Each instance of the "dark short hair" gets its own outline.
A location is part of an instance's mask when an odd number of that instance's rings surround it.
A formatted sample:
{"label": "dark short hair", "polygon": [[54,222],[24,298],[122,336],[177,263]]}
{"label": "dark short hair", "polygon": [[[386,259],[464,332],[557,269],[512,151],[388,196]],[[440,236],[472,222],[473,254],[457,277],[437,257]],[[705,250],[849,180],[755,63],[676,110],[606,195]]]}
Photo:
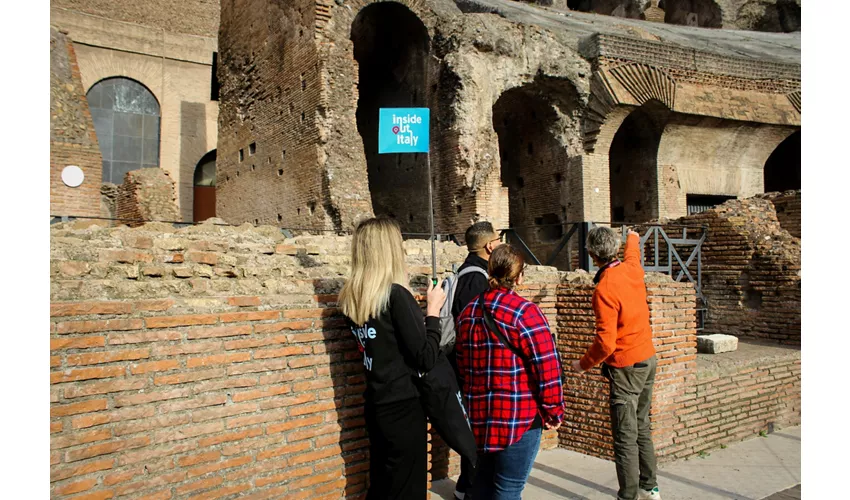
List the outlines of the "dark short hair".
{"label": "dark short hair", "polygon": [[468,228],[465,234],[465,239],[467,247],[470,252],[474,252],[480,250],[492,239],[495,234],[495,231],[491,223],[487,221],[481,221],[474,224]]}

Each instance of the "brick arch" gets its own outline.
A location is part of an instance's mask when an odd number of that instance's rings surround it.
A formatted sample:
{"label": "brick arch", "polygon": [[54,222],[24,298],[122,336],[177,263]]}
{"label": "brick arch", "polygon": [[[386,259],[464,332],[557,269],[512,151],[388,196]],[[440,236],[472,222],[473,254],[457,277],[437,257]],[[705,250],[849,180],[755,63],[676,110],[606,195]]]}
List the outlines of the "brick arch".
{"label": "brick arch", "polygon": [[115,57],[113,51],[98,51],[98,53],[87,57],[85,61],[81,61],[80,66],[82,83],[86,93],[97,83],[103,80],[114,77],[123,77],[137,81],[148,89],[162,107],[164,90],[168,83],[167,78],[163,80],[163,70],[161,61],[139,56],[139,60],[130,60],[125,57]]}
{"label": "brick arch", "polygon": [[627,115],[623,117],[611,138],[610,145],[607,150],[611,216],[611,222],[641,223],[660,217],[660,208],[658,156],[662,136],[671,112],[662,102],[652,99],[638,107],[632,107]]}

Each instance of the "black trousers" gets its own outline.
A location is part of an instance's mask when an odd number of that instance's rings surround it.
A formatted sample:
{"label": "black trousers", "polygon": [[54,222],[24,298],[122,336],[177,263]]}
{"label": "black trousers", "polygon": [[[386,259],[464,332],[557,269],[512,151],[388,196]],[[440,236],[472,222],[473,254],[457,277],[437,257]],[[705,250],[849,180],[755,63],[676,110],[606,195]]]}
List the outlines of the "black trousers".
{"label": "black trousers", "polygon": [[[456,490],[460,493],[465,493],[473,487],[476,470],[472,463],[467,459],[461,457],[460,470],[460,475],[456,484]],[[456,375],[458,386],[463,392],[463,382],[458,369],[456,358],[456,351],[452,350],[446,356]]]}
{"label": "black trousers", "polygon": [[365,406],[365,419],[370,442],[370,457],[369,488],[366,500],[427,500],[427,427],[425,413],[418,399],[411,399],[398,402],[376,405],[367,402]]}

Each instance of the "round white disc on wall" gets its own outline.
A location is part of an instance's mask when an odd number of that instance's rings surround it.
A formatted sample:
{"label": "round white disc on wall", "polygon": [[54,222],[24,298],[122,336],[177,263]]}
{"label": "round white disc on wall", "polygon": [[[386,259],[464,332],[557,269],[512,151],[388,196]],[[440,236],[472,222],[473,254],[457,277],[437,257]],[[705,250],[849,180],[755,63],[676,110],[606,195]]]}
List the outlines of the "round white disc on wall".
{"label": "round white disc on wall", "polygon": [[64,168],[61,175],[63,181],[67,186],[72,187],[77,187],[81,185],[84,179],[84,174],[81,168],[77,166],[73,165],[69,165]]}

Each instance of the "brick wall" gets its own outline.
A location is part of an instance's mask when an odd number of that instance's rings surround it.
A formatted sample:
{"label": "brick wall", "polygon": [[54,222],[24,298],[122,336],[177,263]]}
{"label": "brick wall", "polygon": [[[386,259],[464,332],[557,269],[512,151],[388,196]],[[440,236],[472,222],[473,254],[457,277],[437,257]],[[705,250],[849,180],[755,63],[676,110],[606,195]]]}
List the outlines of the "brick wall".
{"label": "brick wall", "polygon": [[[103,228],[81,221],[51,226],[51,496],[61,499],[79,493],[98,499],[126,495],[154,498],[215,498],[243,492],[247,498],[319,498],[360,497],[365,491],[368,468],[368,444],[362,416],[363,371],[361,358],[335,305],[336,294],[347,271],[349,237],[302,236],[286,240],[275,227],[195,225],[181,229],[155,222],[136,228]],[[694,288],[654,274],[647,277],[651,318],[659,360],[653,415],[654,437],[661,457],[686,456],[705,444],[741,437],[728,430],[720,438],[699,420],[712,401],[710,382],[696,382]],[[540,305],[553,329],[564,366],[584,351],[594,335],[590,275],[582,272],[563,274],[551,268],[530,268],[522,294]],[[601,457],[610,457],[606,386],[597,371],[581,378],[565,370],[566,423],[558,433],[545,433],[543,447],[562,446]],[[757,376],[754,398],[723,399],[716,408],[749,408],[755,419],[742,422],[756,426],[768,421],[784,424],[800,417],[792,386],[799,383],[799,368],[791,366],[781,374],[786,406],[765,406],[763,396],[777,384],[743,370],[729,376],[733,382]],[[429,242],[412,240],[405,243],[413,286],[420,298],[430,267]],[[435,439],[431,440],[432,479],[458,473],[458,457]],[[441,274],[466,256],[462,246],[438,244],[438,269]]]}
{"label": "brick wall", "polygon": [[[52,215],[100,215],[100,187],[102,174],[101,157],[92,120],[81,81],[80,73],[72,41],[66,34],[51,27],[50,51],[51,65],[51,106],[50,177],[50,209]],[[68,165],[76,165],[82,169],[84,176],[83,183],[77,187],[68,187],[61,179],[62,170]]]}
{"label": "brick wall", "polygon": [[[558,114],[550,103],[536,96],[534,86],[527,88],[513,89],[504,93],[493,106],[493,126],[498,134],[501,169],[500,173],[501,185],[508,195],[508,227],[517,228],[516,232],[542,262],[546,262],[567,230],[561,224],[569,220],[577,220],[578,211],[568,207],[564,200],[574,190],[569,189],[568,167],[568,152],[555,132],[558,128]],[[565,268],[567,252],[561,252],[555,264]]]}
{"label": "brick wall", "polygon": [[[322,102],[321,70],[315,37],[316,3],[301,1],[281,5],[263,0],[252,0],[241,4],[223,3],[220,36],[220,63],[221,99],[217,164],[217,215],[232,223],[250,222],[300,227],[333,228],[334,209],[325,198],[328,182],[323,176],[319,158],[319,132],[320,108],[328,111]],[[279,23],[268,23],[266,19],[280,19]]]}
{"label": "brick wall", "polygon": [[[687,388],[688,381],[696,369],[695,293],[692,285],[670,282],[665,276],[647,275],[647,289],[654,343],[657,351],[658,364],[652,410],[653,437],[659,459],[668,455],[677,431],[675,416]],[[568,416],[559,432],[560,446],[582,453],[609,459],[613,458],[608,399],[608,383],[598,367],[584,375],[578,375],[570,370],[565,370],[565,399],[567,404]],[[595,337],[595,321],[591,303],[593,288],[590,274],[573,273],[574,277],[558,287],[558,310],[559,352],[565,366],[582,355]]]}
{"label": "brick wall", "polygon": [[167,171],[157,168],[147,168],[127,172],[123,184],[118,187],[118,193],[115,203],[115,218],[127,220],[126,224],[132,227],[139,226],[142,222],[129,222],[130,220],[145,221],[178,221],[179,217],[176,199],[174,182]]}
{"label": "brick wall", "polygon": [[163,0],[134,3],[97,0],[60,0],[51,3],[50,19],[52,24],[68,32],[73,39],[84,92],[105,78],[120,77],[132,79],[144,85],[154,96],[160,106],[160,124],[158,166],[168,171],[176,183],[181,220],[193,221],[193,173],[200,159],[216,147],[218,101],[211,100],[212,66],[213,53],[217,51],[217,35],[219,19],[219,2],[215,0],[189,0],[177,3]]}
{"label": "brick wall", "polygon": [[669,450],[671,458],[687,457],[732,442],[739,441],[769,430],[770,424],[776,429],[800,424],[801,406],[800,350],[755,344],[739,343],[739,351],[719,356],[699,355],[697,374],[689,382],[686,394],[681,400],[673,419],[676,430],[673,440],[675,444]]}
{"label": "brick wall", "polygon": [[[210,498],[248,491],[251,498],[336,498],[364,491],[367,465],[367,442],[361,413],[363,384],[362,361],[335,306],[336,294],[347,266],[349,238],[304,236],[286,240],[274,227],[225,227],[206,224],[176,230],[167,224],[151,223],[138,228],[100,228],[82,221],[52,226],[51,293],[51,470],[53,497],[62,498],[78,493],[100,498],[133,494],[153,497]],[[559,276],[552,268],[529,273],[534,284],[523,292],[542,305],[554,326],[554,288]],[[428,242],[407,241],[408,264],[418,292],[426,282],[420,274],[431,271]],[[441,273],[462,260],[466,250],[451,244],[438,245]]]}

